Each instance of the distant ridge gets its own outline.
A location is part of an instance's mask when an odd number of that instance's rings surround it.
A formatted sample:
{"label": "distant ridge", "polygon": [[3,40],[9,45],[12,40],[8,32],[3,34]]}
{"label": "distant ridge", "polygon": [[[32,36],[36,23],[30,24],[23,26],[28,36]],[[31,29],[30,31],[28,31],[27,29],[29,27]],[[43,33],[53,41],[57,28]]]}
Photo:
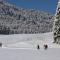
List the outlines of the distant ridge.
{"label": "distant ridge", "polygon": [[52,31],[53,21],[53,15],[51,15],[48,13],[37,10],[37,11],[33,9],[27,10],[29,9],[19,8],[18,8],[14,5],[12,5],[7,2],[4,1],[6,0],[0,0],[0,34],[21,34],[25,33],[26,34],[33,34],[38,33],[51,32]]}

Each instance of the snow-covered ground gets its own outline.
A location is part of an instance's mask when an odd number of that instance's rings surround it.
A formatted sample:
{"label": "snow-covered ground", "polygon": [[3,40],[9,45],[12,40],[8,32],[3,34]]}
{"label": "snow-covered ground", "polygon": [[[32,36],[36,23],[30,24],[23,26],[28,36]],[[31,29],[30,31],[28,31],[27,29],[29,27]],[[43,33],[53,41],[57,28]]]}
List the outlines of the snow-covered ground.
{"label": "snow-covered ground", "polygon": [[42,49],[39,50],[35,49],[15,49],[3,48],[1,49],[0,47],[0,60],[60,60],[60,48],[50,48],[46,50]]}
{"label": "snow-covered ground", "polygon": [[51,32],[47,33],[37,34],[20,34],[6,35],[0,35],[0,42],[4,43],[3,44],[3,48],[4,47],[8,48],[6,47],[11,48],[24,48],[35,49],[39,43],[41,49],[42,47],[43,49],[43,45],[46,44],[47,44],[49,48],[60,48],[60,45],[56,44],[53,43],[53,33]]}
{"label": "snow-covered ground", "polygon": [[[0,60],[60,60],[60,45],[56,44],[53,44],[53,34],[51,31],[50,33],[38,34],[22,34],[8,35],[0,35],[0,42],[4,43],[3,44],[3,48],[0,48]],[[49,48],[46,50],[42,47],[44,46],[42,45],[47,44]],[[38,44],[40,45],[40,49],[38,50],[36,49],[38,48],[36,48]]]}

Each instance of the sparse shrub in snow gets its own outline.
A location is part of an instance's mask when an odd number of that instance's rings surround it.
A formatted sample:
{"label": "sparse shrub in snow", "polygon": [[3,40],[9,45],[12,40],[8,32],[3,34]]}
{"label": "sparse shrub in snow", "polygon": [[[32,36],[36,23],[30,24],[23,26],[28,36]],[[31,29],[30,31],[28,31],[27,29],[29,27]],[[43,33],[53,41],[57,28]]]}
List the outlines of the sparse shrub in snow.
{"label": "sparse shrub in snow", "polygon": [[0,41],[0,47],[2,47],[2,43]]}

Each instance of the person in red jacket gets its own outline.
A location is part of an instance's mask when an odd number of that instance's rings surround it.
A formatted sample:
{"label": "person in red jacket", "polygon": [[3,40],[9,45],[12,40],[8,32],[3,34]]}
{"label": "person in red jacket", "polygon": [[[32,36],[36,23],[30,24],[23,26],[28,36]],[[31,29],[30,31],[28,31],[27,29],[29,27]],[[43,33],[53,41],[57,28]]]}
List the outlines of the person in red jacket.
{"label": "person in red jacket", "polygon": [[48,47],[48,45],[46,44],[44,44],[44,49],[47,49]]}

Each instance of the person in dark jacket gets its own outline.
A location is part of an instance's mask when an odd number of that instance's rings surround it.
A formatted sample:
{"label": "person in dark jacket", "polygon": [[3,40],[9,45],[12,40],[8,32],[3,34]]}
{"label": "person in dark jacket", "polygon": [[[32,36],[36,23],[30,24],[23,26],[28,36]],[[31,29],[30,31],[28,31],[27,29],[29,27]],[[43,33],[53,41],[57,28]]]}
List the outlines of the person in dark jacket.
{"label": "person in dark jacket", "polygon": [[38,44],[37,47],[38,51],[40,48],[40,46]]}

